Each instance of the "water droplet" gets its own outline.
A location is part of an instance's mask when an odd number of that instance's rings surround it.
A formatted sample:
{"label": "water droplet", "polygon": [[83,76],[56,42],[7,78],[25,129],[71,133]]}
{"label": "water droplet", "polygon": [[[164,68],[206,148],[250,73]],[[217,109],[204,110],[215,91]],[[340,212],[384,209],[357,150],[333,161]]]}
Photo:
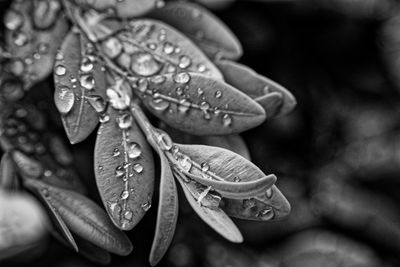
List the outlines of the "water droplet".
{"label": "water droplet", "polygon": [[204,172],[208,172],[210,168],[210,166],[207,162],[203,162],[202,164],[201,162],[201,170]]}
{"label": "water droplet", "polygon": [[239,182],[242,180],[237,176],[235,177],[234,177],[233,181],[235,182]]}
{"label": "water droplet", "polygon": [[165,42],[163,46],[163,49],[164,53],[168,54],[172,54],[174,51],[174,46],[169,42]]}
{"label": "water droplet", "polygon": [[126,200],[129,196],[129,191],[125,190],[123,192],[122,190],[120,197],[122,200]]}
{"label": "water droplet", "polygon": [[50,47],[48,43],[44,43],[42,42],[38,44],[37,49],[40,54],[46,54],[49,50]]}
{"label": "water droplet", "polygon": [[140,145],[134,142],[130,142],[129,144],[128,142],[128,149],[127,153],[129,158],[131,159],[135,159],[139,157],[141,155],[142,151]]}
{"label": "water droplet", "polygon": [[22,26],[24,21],[21,13],[15,10],[11,9],[7,12],[6,13],[4,19],[4,24],[7,29],[12,31],[16,30]]}
{"label": "water droplet", "polygon": [[107,106],[107,102],[100,96],[89,96],[91,97],[86,97],[90,104],[94,109],[97,113],[102,113],[106,110]]}
{"label": "water droplet", "polygon": [[111,37],[103,42],[102,45],[102,49],[105,54],[110,58],[116,58],[121,52],[123,47],[121,42],[116,38],[115,37]]}
{"label": "water droplet", "polygon": [[133,217],[133,212],[128,210],[129,211],[125,211],[124,214],[124,219],[129,220],[127,221],[131,221]]}
{"label": "water droplet", "polygon": [[101,165],[100,166],[99,164],[98,169],[101,173],[104,169],[105,168]]}
{"label": "water droplet", "polygon": [[165,4],[164,0],[157,0],[155,4],[156,8],[162,8],[166,5]]}
{"label": "water droplet", "polygon": [[179,112],[184,113],[185,113],[189,110],[191,106],[191,102],[189,100],[185,99],[181,99],[179,102],[179,104],[178,108]]}
{"label": "water droplet", "polygon": [[204,101],[200,104],[200,109],[204,111],[205,112],[209,110],[210,108],[210,104],[208,102]]}
{"label": "water droplet", "polygon": [[61,114],[66,114],[71,111],[72,108],[74,104],[75,98],[74,92],[69,87],[65,86],[60,86],[55,88],[54,98],[55,104],[58,110]]}
{"label": "water droplet", "polygon": [[61,51],[57,51],[56,56],[55,54],[55,59],[58,60],[63,60],[64,59],[64,55]]}
{"label": "water droplet", "polygon": [[24,33],[19,31],[15,31],[17,32],[13,32],[12,36],[14,41],[14,44],[17,46],[23,46],[27,44],[29,40],[28,36]]}
{"label": "water droplet", "polygon": [[201,64],[198,64],[197,68],[199,72],[203,72],[206,71],[206,66],[205,65],[200,63]]}
{"label": "water droplet", "polygon": [[106,123],[110,120],[110,116],[109,115],[104,113],[105,114],[100,115],[99,120],[100,123]]}
{"label": "water droplet", "polygon": [[142,78],[138,80],[137,84],[137,88],[140,92],[144,93],[147,90],[148,86],[148,82],[146,78]]}
{"label": "water droplet", "polygon": [[153,83],[158,85],[164,83],[166,79],[166,77],[161,75],[157,75],[155,76],[150,78],[150,81]]}
{"label": "water droplet", "polygon": [[266,208],[258,212],[256,216],[259,217],[263,218],[264,220],[267,219],[272,219],[274,215],[274,212],[272,208],[270,207],[268,208]]}
{"label": "water droplet", "polygon": [[272,188],[270,188],[266,190],[265,194],[267,198],[271,198],[273,193]]}
{"label": "water droplet", "polygon": [[177,95],[181,96],[183,93],[183,88],[181,87],[177,87],[176,90]]}
{"label": "water droplet", "polygon": [[157,48],[157,44],[155,43],[148,43],[147,46],[150,50],[156,50]]}
{"label": "water droplet", "polygon": [[42,195],[47,198],[47,197],[51,196],[49,194],[49,192],[48,188],[43,188],[40,190]]}
{"label": "water droplet", "polygon": [[160,146],[162,150],[170,150],[172,148],[173,144],[173,143],[169,135],[165,133],[160,133],[158,137],[158,143]]}
{"label": "water droplet", "polygon": [[156,61],[152,54],[145,52],[137,52],[132,55],[132,59],[131,70],[135,72],[137,74],[143,76],[152,76],[159,72],[161,65],[158,61]]}
{"label": "water droplet", "polygon": [[130,128],[133,122],[133,119],[131,115],[127,113],[125,113],[116,118],[117,122],[117,125],[118,123],[119,128],[125,130]]}
{"label": "water droplet", "polygon": [[95,81],[92,75],[84,75],[80,76],[80,85],[86,89],[88,90],[92,90],[93,89],[95,85]]}
{"label": "water droplet", "polygon": [[131,57],[130,55],[126,53],[122,53],[117,59],[117,61],[118,65],[122,67],[126,70],[129,70],[131,65]]}
{"label": "water droplet", "polygon": [[224,114],[222,118],[222,123],[224,127],[227,127],[231,125],[232,123],[232,117],[230,115],[226,114]]}
{"label": "water droplet", "polygon": [[179,84],[187,83],[189,82],[191,78],[189,73],[185,72],[179,72],[181,73],[177,73],[173,78],[176,83],[181,83]]}
{"label": "water droplet", "polygon": [[178,156],[178,162],[180,166],[184,171],[189,172],[191,169],[192,165],[192,161],[190,157],[186,155],[182,154]]}
{"label": "water droplet", "polygon": [[168,65],[167,70],[168,73],[172,73],[176,72],[176,67],[173,65]]}
{"label": "water droplet", "polygon": [[149,201],[146,202],[141,205],[141,207],[146,213],[151,207],[151,202]]}
{"label": "water droplet", "polygon": [[113,151],[113,157],[116,157],[120,155],[120,150],[117,148],[116,147]]}
{"label": "water droplet", "polygon": [[188,68],[191,64],[192,61],[191,60],[188,56],[184,55],[179,58],[179,62],[178,66],[182,69],[184,69]]}
{"label": "water droplet", "polygon": [[202,88],[198,88],[197,91],[198,95],[201,96],[204,94],[204,90]]}
{"label": "water droplet", "polygon": [[143,170],[143,166],[141,164],[137,163],[133,165],[133,170],[137,173],[141,173]]}
{"label": "water droplet", "polygon": [[118,92],[112,88],[110,88],[106,90],[106,93],[109,99],[111,105],[114,109],[123,110],[129,107],[130,103],[131,100],[129,95],[124,92],[120,91]]}
{"label": "water droplet", "polygon": [[89,72],[93,70],[94,66],[92,62],[88,57],[84,57],[81,62],[80,69],[81,71],[85,73]]}
{"label": "water droplet", "polygon": [[215,93],[215,97],[217,98],[221,98],[222,96],[222,92],[219,90],[218,89]]}
{"label": "water droplet", "polygon": [[172,153],[175,158],[176,158],[176,156],[179,151],[179,147],[177,145],[173,145],[172,149]]}
{"label": "water droplet", "polygon": [[125,171],[123,167],[124,166],[118,166],[115,170],[115,172],[116,178],[120,178],[125,175]]}
{"label": "water droplet", "polygon": [[157,111],[163,111],[167,109],[169,107],[170,103],[167,101],[161,98],[154,98],[154,97],[150,99],[149,102],[148,101],[150,107]]}
{"label": "water droplet", "polygon": [[174,52],[177,54],[181,52],[181,48],[178,46],[176,46]]}
{"label": "water droplet", "polygon": [[56,65],[54,70],[56,75],[61,76],[65,75],[66,73],[66,69],[64,65]]}

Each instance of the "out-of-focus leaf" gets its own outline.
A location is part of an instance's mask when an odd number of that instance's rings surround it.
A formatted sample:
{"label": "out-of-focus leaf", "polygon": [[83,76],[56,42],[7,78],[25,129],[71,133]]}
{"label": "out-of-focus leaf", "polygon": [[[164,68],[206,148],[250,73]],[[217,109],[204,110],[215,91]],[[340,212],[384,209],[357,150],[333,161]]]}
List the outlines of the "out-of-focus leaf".
{"label": "out-of-focus leaf", "polygon": [[48,225],[48,221],[45,213],[35,199],[28,195],[23,193],[10,193],[0,190],[0,260],[3,260],[21,253],[31,248],[39,245],[38,243],[44,236],[47,230]]}
{"label": "out-of-focus leaf", "polygon": [[223,22],[207,10],[196,4],[176,1],[174,2],[169,2],[163,7],[154,9],[148,16],[161,20],[169,24],[185,34],[190,38],[211,58],[221,57],[234,59],[239,58],[242,54],[242,48],[237,38]]}
{"label": "out-of-focus leaf", "polygon": [[111,261],[111,255],[105,250],[79,237],[75,237],[77,244],[79,248],[79,253],[83,255],[83,256],[91,261],[104,266],[105,265],[109,264]]}
{"label": "out-of-focus leaf", "polygon": [[100,50],[113,64],[119,68],[121,72],[125,72],[132,76],[139,76],[148,77],[168,73],[175,73],[183,71],[198,72],[216,79],[223,80],[222,75],[218,69],[196,45],[191,40],[168,25],[159,21],[147,19],[132,20],[124,24],[120,23],[115,25],[105,25],[111,24],[112,20],[107,20],[99,24],[89,26],[89,31],[92,31],[94,36],[102,36],[107,31],[108,37],[99,42]]}
{"label": "out-of-focus leaf", "polygon": [[5,152],[2,157],[1,159],[0,166],[0,188],[6,190],[10,190],[15,189],[18,187],[18,183],[16,171],[14,163],[10,154],[10,152]]}
{"label": "out-of-focus leaf", "polygon": [[86,0],[75,0],[74,2],[81,6],[87,6],[92,8],[98,11],[107,12],[112,12],[116,17],[123,18],[135,17],[143,15],[148,12],[156,6],[156,0],[122,0],[124,1],[118,0],[98,0],[94,1]]}
{"label": "out-of-focus leaf", "polygon": [[221,81],[210,78],[201,74],[195,73],[181,72],[177,74],[168,74],[161,76],[161,81],[156,81],[152,79],[145,81],[146,85],[138,94],[148,108],[152,113],[171,126],[180,130],[196,135],[219,135],[236,133],[244,131],[254,127],[262,123],[265,118],[265,112],[259,104],[243,93],[229,85]]}
{"label": "out-of-focus leaf", "polygon": [[160,194],[158,208],[157,220],[155,236],[154,238],[149,260],[151,265],[153,266],[157,265],[166,252],[173,238],[175,230],[178,214],[178,194],[173,174],[168,161],[162,151],[157,151],[160,157],[161,163]]}
{"label": "out-of-focus leaf", "polygon": [[98,205],[88,198],[73,191],[63,189],[48,185],[37,180],[26,180],[25,183],[28,183],[30,187],[33,187],[40,191],[46,199],[60,216],[70,230],[84,239],[89,241],[99,247],[116,254],[121,255],[128,255],[132,250],[132,244],[122,231],[116,228],[103,210]]}
{"label": "out-of-focus leaf", "polygon": [[99,62],[94,53],[94,47],[83,34],[78,31],[72,30],[67,36],[62,44],[54,65],[54,75],[55,87],[54,98],[56,106],[61,115],[62,121],[68,137],[71,143],[74,144],[82,141],[97,127],[99,114],[103,113],[106,109],[105,95],[106,87],[105,75]]}
{"label": "out-of-focus leaf", "polygon": [[254,99],[263,106],[267,114],[267,118],[284,115],[290,112],[296,105],[296,100],[290,92],[282,86],[275,82],[257,73],[248,67],[232,61],[225,60],[215,62],[223,74],[226,81],[228,83],[242,91]]}
{"label": "out-of-focus leaf", "polygon": [[[178,172],[175,172],[177,179],[181,185],[185,194],[186,198],[191,206],[204,222],[205,222],[212,228],[221,235],[228,240],[232,242],[239,243],[243,242],[243,238],[239,230],[233,222],[219,206],[219,203],[221,199],[220,197],[212,194],[213,193],[202,194],[206,188],[200,184],[194,181],[185,182],[180,176]],[[201,196],[203,199],[200,199],[200,203],[198,203]]]}
{"label": "out-of-focus leaf", "polygon": [[139,222],[146,212],[151,206],[154,182],[154,164],[151,150],[146,140],[132,116],[128,113],[123,111],[119,112],[109,107],[109,121],[102,123],[98,131],[95,149],[95,172],[97,185],[104,205],[108,213],[115,225],[124,230],[130,230]]}
{"label": "out-of-focus leaf", "polygon": [[180,170],[189,177],[204,185],[209,186],[225,197],[240,199],[247,198],[258,195],[270,188],[275,182],[277,178],[273,175],[265,175],[259,168],[249,161],[237,154],[222,148],[199,145],[176,145],[178,151],[173,151],[170,160]]}
{"label": "out-of-focus leaf", "polygon": [[[64,16],[59,13],[61,6],[58,0],[44,1],[33,1],[25,0],[23,1],[14,1],[10,8],[6,13],[4,17],[4,23],[7,30],[5,36],[7,49],[13,57],[10,67],[10,70],[17,76],[21,77],[25,83],[25,87],[29,87],[34,83],[47,77],[52,72],[54,58],[57,50],[62,40],[68,29],[68,25]],[[42,9],[47,9],[47,12],[40,14]],[[48,26],[44,29],[44,24]],[[34,18],[40,17],[39,20]],[[37,25],[38,22],[43,23]]]}
{"label": "out-of-focus leaf", "polygon": [[263,221],[270,220],[276,220],[281,219],[287,217],[290,212],[291,207],[289,203],[283,194],[279,190],[274,184],[270,189],[267,190],[264,194],[258,195],[248,199],[241,200],[224,198],[221,203],[222,209],[230,216],[242,219]]}

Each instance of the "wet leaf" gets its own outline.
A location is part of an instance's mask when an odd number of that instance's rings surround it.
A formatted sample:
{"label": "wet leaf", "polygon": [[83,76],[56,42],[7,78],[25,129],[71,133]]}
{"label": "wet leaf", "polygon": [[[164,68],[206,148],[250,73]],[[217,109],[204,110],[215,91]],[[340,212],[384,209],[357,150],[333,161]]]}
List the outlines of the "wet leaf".
{"label": "wet leaf", "polygon": [[[206,194],[201,200],[200,198],[200,203],[198,203],[200,196],[204,196],[202,194],[206,188],[200,184],[194,181],[186,182],[181,178],[177,176],[177,179],[181,185],[185,194],[186,198],[191,206],[204,222],[205,222],[212,228],[221,235],[228,240],[232,242],[239,243],[243,242],[243,238],[239,230],[233,222],[219,206],[218,207],[220,198],[211,194]],[[179,171],[174,173],[178,175]]]}
{"label": "wet leaf", "polygon": [[[7,49],[13,57],[10,68],[16,76],[22,77],[26,87],[30,87],[33,84],[47,77],[52,71],[55,54],[68,30],[68,25],[66,19],[62,14],[58,14],[60,8],[60,3],[55,0],[50,1],[14,1],[4,18],[6,29],[5,37]],[[50,5],[47,13],[43,14],[39,14],[42,18],[39,20],[35,19],[43,5]],[[46,20],[46,29],[41,28],[44,24],[38,25],[34,23],[39,21],[42,23]],[[55,13],[57,16],[51,15]]]}
{"label": "wet leaf", "polygon": [[296,101],[294,97],[287,89],[275,82],[257,73],[248,67],[232,61],[226,60],[221,60],[216,63],[223,74],[226,82],[237,88],[248,95],[262,105],[266,111],[267,115],[267,118],[284,115],[293,110],[296,105]]}
{"label": "wet leaf", "polygon": [[1,159],[0,166],[0,188],[6,190],[10,190],[15,189],[17,188],[19,183],[18,180],[14,163],[10,154],[10,152],[5,152],[2,157]]}
{"label": "wet leaf", "polygon": [[[196,45],[191,40],[168,25],[155,20],[145,19],[139,20],[132,20],[124,24],[118,24],[112,28],[106,24],[112,21],[105,21],[100,24],[89,27],[89,31],[93,31],[95,36],[103,36],[105,31],[110,36],[99,42],[100,51],[105,55],[112,64],[118,68],[121,75],[127,74],[137,77],[146,77],[155,76],[156,81],[163,78],[155,75],[170,73],[175,73],[183,71],[198,72],[222,81],[222,75],[218,69]],[[121,30],[120,28],[126,26]]]}
{"label": "wet leaf", "polygon": [[291,207],[288,201],[275,185],[274,185],[264,193],[254,197],[247,199],[237,200],[239,199],[231,199],[225,198],[222,200],[221,207],[229,216],[249,220],[257,220],[261,221],[272,220],[278,220],[287,217],[290,212]]}
{"label": "wet leaf", "polygon": [[214,15],[204,8],[196,4],[192,3],[175,1],[176,2],[169,2],[163,7],[154,9],[149,15],[150,16],[165,22],[182,32],[190,38],[211,58],[221,57],[234,59],[239,58],[242,54],[242,49],[241,45],[236,37],[224,23]]}
{"label": "wet leaf", "polygon": [[106,88],[105,73],[101,70],[102,66],[94,53],[94,47],[86,38],[83,34],[73,30],[67,36],[62,44],[60,51],[58,52],[54,66],[54,77],[55,85],[54,100],[57,108],[60,113],[69,140],[73,144],[83,141],[95,128],[98,125],[99,115],[105,111],[106,107],[105,96]]}
{"label": "wet leaf", "polygon": [[166,252],[173,238],[175,230],[178,214],[178,195],[173,173],[170,167],[167,159],[164,155],[162,151],[158,151],[161,161],[160,193],[157,218],[156,231],[152,246],[149,260],[151,265],[153,266],[157,265]]}
{"label": "wet leaf", "polygon": [[263,122],[265,118],[265,112],[262,107],[249,97],[240,91],[221,81],[212,79],[201,74],[183,72],[176,74],[169,74],[163,75],[163,83],[154,82],[150,79],[145,89],[139,92],[139,96],[151,112],[172,127],[196,135],[222,135],[241,132],[257,126]]}
{"label": "wet leaf", "polygon": [[170,159],[173,164],[187,176],[206,186],[210,186],[224,197],[239,199],[247,198],[258,195],[270,188],[276,182],[276,175],[265,175],[259,168],[249,161],[239,155],[228,150],[216,147],[197,145],[177,145],[179,151],[175,151]]}
{"label": "wet leaf", "polygon": [[98,131],[95,149],[95,172],[97,185],[104,205],[108,213],[115,225],[124,230],[130,230],[139,222],[146,212],[151,206],[154,182],[154,164],[151,150],[145,138],[134,120],[129,113],[123,111],[119,112],[109,107],[109,121],[102,123]]}
{"label": "wet leaf", "polygon": [[46,199],[46,202],[49,202],[65,223],[68,228],[77,235],[103,249],[119,255],[128,255],[132,250],[132,245],[127,237],[113,225],[107,214],[98,205],[88,198],[73,191],[63,189],[48,185],[42,182],[35,180],[28,180],[29,186],[33,187],[40,191]]}
{"label": "wet leaf", "polygon": [[92,8],[98,11],[107,12],[111,13],[120,18],[125,18],[141,16],[145,14],[155,7],[157,1],[155,0],[98,0],[94,1],[86,0],[75,0],[75,3],[81,6],[87,6]]}

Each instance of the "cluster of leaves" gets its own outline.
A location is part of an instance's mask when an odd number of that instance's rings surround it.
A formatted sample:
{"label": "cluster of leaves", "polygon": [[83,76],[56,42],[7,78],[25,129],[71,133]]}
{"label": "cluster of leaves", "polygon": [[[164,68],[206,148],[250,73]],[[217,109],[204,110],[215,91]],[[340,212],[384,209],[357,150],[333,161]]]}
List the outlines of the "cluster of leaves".
{"label": "cluster of leaves", "polygon": [[[150,208],[155,182],[155,162],[151,148],[157,153],[161,167],[157,224],[149,261],[153,265],[157,264],[165,253],[173,237],[177,220],[178,208],[176,181],[180,184],[189,203],[200,217],[217,232],[232,242],[242,242],[242,235],[229,216],[245,219],[266,221],[284,218],[290,212],[290,204],[275,185],[276,176],[265,174],[249,160],[247,148],[238,133],[257,126],[269,118],[285,115],[297,104],[291,93],[275,82],[234,61],[242,55],[241,46],[230,30],[218,19],[204,8],[192,3],[142,0],[105,1],[63,0],[15,0],[4,16],[5,36],[5,48],[2,59],[2,83],[3,99],[1,111],[2,147],[5,152],[2,167],[4,188],[12,187],[16,176],[21,178],[24,186],[34,192],[45,204],[64,237],[75,249],[100,262],[110,261],[108,253],[97,253],[104,250],[121,255],[131,253],[132,245],[121,230],[132,230]],[[26,118],[36,114],[17,102],[31,86],[54,72],[54,100],[71,144],[83,141],[98,127],[96,145],[94,151],[94,166],[97,185],[107,213],[84,195],[84,190],[72,169],[72,160],[59,141],[44,143],[48,131],[37,118]],[[158,128],[154,127],[148,118],[150,114],[164,123]],[[36,131],[38,140],[30,136],[20,137]],[[92,257],[101,254],[102,258]],[[207,146],[211,144],[224,147]]]}

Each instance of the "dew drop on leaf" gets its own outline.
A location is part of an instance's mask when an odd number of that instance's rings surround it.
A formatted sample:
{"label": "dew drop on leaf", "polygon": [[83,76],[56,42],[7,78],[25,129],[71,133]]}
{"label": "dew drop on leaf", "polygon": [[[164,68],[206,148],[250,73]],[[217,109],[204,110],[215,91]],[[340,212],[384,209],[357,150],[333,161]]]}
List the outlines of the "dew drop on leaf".
{"label": "dew drop on leaf", "polygon": [[178,162],[180,166],[184,171],[189,172],[191,169],[193,164],[191,158],[188,156],[183,154],[178,156]]}
{"label": "dew drop on leaf", "polygon": [[137,52],[132,55],[132,57],[131,70],[135,72],[137,74],[143,76],[152,76],[159,72],[161,65],[154,57],[152,54],[145,52]]}
{"label": "dew drop on leaf", "polygon": [[221,98],[222,96],[222,92],[219,90],[218,89],[215,93],[215,97],[217,98]]}
{"label": "dew drop on leaf", "polygon": [[188,56],[184,55],[179,58],[179,65],[178,63],[179,68],[184,69],[188,68],[190,66],[192,62],[190,58]]}
{"label": "dew drop on leaf", "polygon": [[133,212],[128,210],[129,211],[125,211],[124,214],[124,219],[129,220],[127,221],[131,221],[133,217]]}
{"label": "dew drop on leaf", "polygon": [[270,187],[266,192],[265,194],[267,198],[271,198],[273,193],[272,189]]}
{"label": "dew drop on leaf", "polygon": [[129,191],[125,190],[121,192],[121,197],[120,195],[121,200],[124,200],[128,198],[129,196]]}
{"label": "dew drop on leaf", "polygon": [[94,79],[92,75],[83,75],[81,76],[80,77],[80,82],[81,86],[88,90],[92,90],[94,88],[95,84],[95,83]]}
{"label": "dew drop on leaf", "polygon": [[131,159],[135,159],[137,158],[141,155],[142,151],[140,145],[134,142],[130,142],[129,144],[128,142],[127,153],[128,157]]}
{"label": "dew drop on leaf", "polygon": [[4,20],[4,24],[7,29],[12,31],[16,30],[21,27],[24,21],[21,13],[15,10],[11,9],[5,14]]}
{"label": "dew drop on leaf", "polygon": [[191,78],[189,73],[185,72],[181,72],[179,73],[175,74],[173,78],[176,83],[182,84],[187,83],[189,82]]}
{"label": "dew drop on leaf", "polygon": [[102,45],[102,49],[105,54],[110,58],[112,59],[117,57],[121,52],[123,47],[122,43],[116,38],[115,37],[111,37],[103,42]]}
{"label": "dew drop on leaf", "polygon": [[201,162],[201,169],[204,173],[205,172],[209,171],[210,167],[210,166],[207,162],[203,162],[202,164]]}
{"label": "dew drop on leaf", "polygon": [[163,111],[167,109],[169,107],[170,103],[168,101],[164,100],[161,98],[157,98],[153,97],[149,102],[150,107],[157,111]]}
{"label": "dew drop on leaf", "polygon": [[66,67],[62,65],[57,65],[54,70],[56,75],[61,76],[65,75],[66,73]]}
{"label": "dew drop on leaf", "polygon": [[56,87],[54,97],[55,104],[58,110],[61,114],[66,114],[71,111],[72,108],[74,104],[75,98],[75,97],[74,93],[72,89],[66,86],[58,86],[60,87]]}
{"label": "dew drop on leaf", "polygon": [[117,168],[116,166],[115,173],[116,177],[119,178],[120,178],[125,174],[125,170],[124,170],[123,166],[118,166]]}
{"label": "dew drop on leaf", "polygon": [[84,57],[82,60],[80,67],[80,70],[85,73],[92,71],[94,67],[93,63],[89,57]]}
{"label": "dew drop on leaf", "polygon": [[186,99],[183,99],[179,101],[179,105],[178,108],[179,112],[184,113],[185,113],[189,110],[191,105],[190,101]]}
{"label": "dew drop on leaf", "polygon": [[91,97],[86,97],[91,106],[92,106],[97,113],[102,113],[106,110],[107,106],[107,102],[100,96],[89,96]]}
{"label": "dew drop on leaf", "polygon": [[226,127],[230,126],[232,123],[232,117],[230,115],[226,114],[224,116],[223,114],[222,120],[223,126]]}
{"label": "dew drop on leaf", "polygon": [[170,53],[171,55],[174,51],[174,46],[169,42],[165,42],[163,46],[163,52],[169,55]]}
{"label": "dew drop on leaf", "polygon": [[133,165],[133,169],[136,173],[140,174],[138,173],[142,173],[143,169],[143,166],[141,164],[137,163]]}
{"label": "dew drop on leaf", "polygon": [[[28,42],[28,37],[25,33],[18,31],[17,31],[12,34],[12,35],[14,42],[15,45],[21,47],[21,46],[25,46]],[[27,61],[26,63],[28,64]]]}
{"label": "dew drop on leaf", "polygon": [[116,157],[120,155],[120,150],[117,148],[116,147],[113,151],[113,157]]}
{"label": "dew drop on leaf", "polygon": [[102,114],[99,118],[99,122],[101,123],[105,123],[109,121],[110,120],[110,116],[107,114]]}
{"label": "dew drop on leaf", "polygon": [[151,207],[151,202],[148,201],[148,202],[143,203],[141,206],[144,211],[148,211]]}
{"label": "dew drop on leaf", "polygon": [[148,87],[148,83],[147,79],[143,78],[142,78],[138,80],[137,84],[137,88],[140,92],[144,93],[147,89]]}
{"label": "dew drop on leaf", "polygon": [[118,117],[117,118],[117,123],[119,128],[123,130],[129,129],[131,127],[133,120],[132,116],[130,114],[124,113],[126,114],[123,114]]}

